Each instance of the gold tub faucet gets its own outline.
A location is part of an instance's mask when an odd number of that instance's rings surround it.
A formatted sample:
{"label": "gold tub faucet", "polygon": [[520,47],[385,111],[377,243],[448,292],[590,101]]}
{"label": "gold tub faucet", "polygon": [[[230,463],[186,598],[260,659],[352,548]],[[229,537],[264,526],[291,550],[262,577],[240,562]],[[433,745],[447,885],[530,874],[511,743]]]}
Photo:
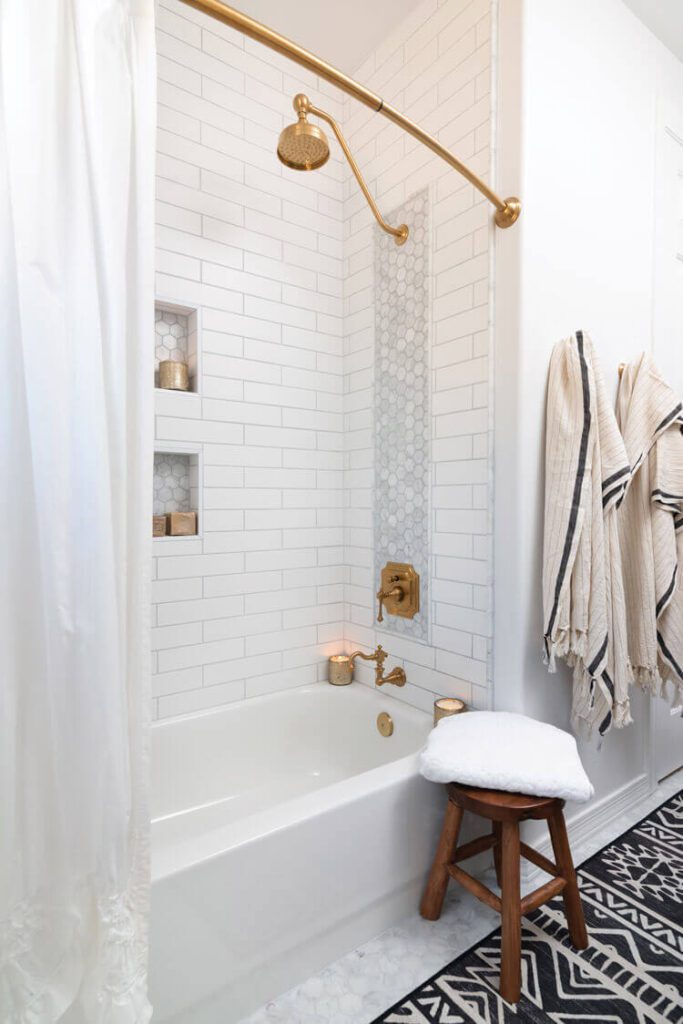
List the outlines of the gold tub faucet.
{"label": "gold tub faucet", "polygon": [[400,667],[396,667],[389,672],[386,676],[383,675],[384,667],[384,663],[388,655],[380,644],[372,654],[366,654],[361,651],[357,651],[350,655],[351,664],[357,656],[365,660],[376,662],[375,675],[375,684],[379,686],[389,683],[399,686],[404,686],[407,680],[404,669]]}

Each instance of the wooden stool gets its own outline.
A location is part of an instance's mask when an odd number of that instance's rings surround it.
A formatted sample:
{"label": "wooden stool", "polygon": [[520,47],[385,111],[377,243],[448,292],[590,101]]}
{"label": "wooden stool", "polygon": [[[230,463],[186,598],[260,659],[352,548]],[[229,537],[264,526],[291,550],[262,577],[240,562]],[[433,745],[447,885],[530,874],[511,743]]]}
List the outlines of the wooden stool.
{"label": "wooden stool", "polygon": [[[502,926],[500,992],[505,1001],[516,1003],[521,996],[521,917],[562,893],[570,937],[575,948],[585,949],[589,942],[563,814],[564,801],[556,798],[540,798],[493,790],[480,789],[452,783],[447,785],[448,801],[441,835],[420,907],[420,914],[429,921],[440,918],[449,878],[454,878],[478,898],[501,914]],[[458,866],[459,862],[493,847],[496,872],[502,896],[498,896],[482,883]],[[528,819],[545,819],[548,823],[556,864],[520,840],[519,823]],[[464,810],[490,820],[493,826],[492,833],[456,847]],[[520,898],[520,861],[522,855],[554,878],[523,898]]]}

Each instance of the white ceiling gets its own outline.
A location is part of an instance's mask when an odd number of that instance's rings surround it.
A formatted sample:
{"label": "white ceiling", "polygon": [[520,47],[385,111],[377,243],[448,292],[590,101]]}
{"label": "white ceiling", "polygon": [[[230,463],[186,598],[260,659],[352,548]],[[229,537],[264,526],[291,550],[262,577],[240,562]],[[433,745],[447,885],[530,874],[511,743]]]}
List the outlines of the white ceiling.
{"label": "white ceiling", "polygon": [[[372,51],[390,34],[391,30],[419,4],[420,0],[342,0],[262,0],[231,0],[233,6],[298,43],[347,73],[352,74]],[[626,4],[679,59],[683,60],[683,0],[625,0]]]}
{"label": "white ceiling", "polygon": [[683,61],[683,0],[625,0],[626,3],[640,19],[679,59]]}
{"label": "white ceiling", "polygon": [[336,0],[229,0],[233,6],[311,51],[348,74],[352,74],[372,51],[389,35],[393,27],[418,5],[421,0],[344,0],[340,3]]}

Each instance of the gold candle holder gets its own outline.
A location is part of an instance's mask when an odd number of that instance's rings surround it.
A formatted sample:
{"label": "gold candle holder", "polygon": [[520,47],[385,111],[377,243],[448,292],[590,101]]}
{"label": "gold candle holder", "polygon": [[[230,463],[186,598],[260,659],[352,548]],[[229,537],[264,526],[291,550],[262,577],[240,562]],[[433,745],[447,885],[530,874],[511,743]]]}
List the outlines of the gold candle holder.
{"label": "gold candle holder", "polygon": [[184,391],[189,391],[189,373],[187,364],[181,361],[165,360],[159,361],[159,387],[163,389],[168,389]]}
{"label": "gold candle holder", "polygon": [[434,701],[434,725],[436,726],[441,719],[465,712],[467,709],[465,702],[457,698],[440,698]]}
{"label": "gold candle holder", "polygon": [[335,655],[328,658],[328,682],[333,685],[339,686],[351,684],[353,678],[353,661],[348,655]]}

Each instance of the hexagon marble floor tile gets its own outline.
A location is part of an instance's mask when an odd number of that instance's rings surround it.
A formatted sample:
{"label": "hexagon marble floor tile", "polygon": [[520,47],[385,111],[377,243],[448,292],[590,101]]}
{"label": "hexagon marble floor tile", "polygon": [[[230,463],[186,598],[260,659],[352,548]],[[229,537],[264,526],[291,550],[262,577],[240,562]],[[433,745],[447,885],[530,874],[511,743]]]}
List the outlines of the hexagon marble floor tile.
{"label": "hexagon marble floor tile", "polygon": [[[482,938],[498,924],[498,915],[455,886],[451,886],[442,917],[438,923],[424,922],[417,913],[343,957],[290,991],[272,1001],[243,1020],[240,1024],[368,1024],[400,998]],[[678,791],[683,783],[683,769],[662,782],[654,793],[634,806],[586,843],[575,845],[573,852],[577,864],[591,856]],[[496,888],[492,870],[483,878],[487,885]]]}

